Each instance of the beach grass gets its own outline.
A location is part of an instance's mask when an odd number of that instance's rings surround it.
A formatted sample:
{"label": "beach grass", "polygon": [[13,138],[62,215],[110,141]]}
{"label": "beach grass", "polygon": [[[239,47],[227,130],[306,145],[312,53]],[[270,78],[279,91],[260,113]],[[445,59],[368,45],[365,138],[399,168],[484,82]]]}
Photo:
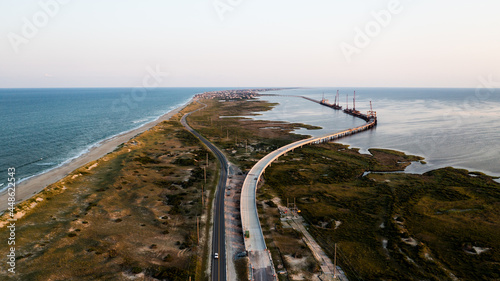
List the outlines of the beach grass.
{"label": "beach grass", "polygon": [[[62,180],[49,186],[34,197],[18,205],[16,213],[23,216],[17,222],[16,252],[18,256],[16,261],[17,273],[9,276],[4,263],[0,267],[0,276],[14,280],[94,280],[98,279],[121,280],[132,278],[155,278],[175,280],[206,280],[202,257],[207,254],[206,238],[209,230],[209,203],[202,210],[201,193],[203,185],[206,202],[210,202],[217,181],[218,169],[213,155],[193,136],[180,125],[178,116],[163,122],[119,147],[113,152],[76,170]],[[203,168],[208,154],[210,164],[207,170],[207,185],[203,180]],[[197,242],[197,217],[201,218],[201,244]],[[1,228],[0,237],[6,239],[8,234],[7,228]],[[0,246],[1,252],[5,250],[6,243]]]}

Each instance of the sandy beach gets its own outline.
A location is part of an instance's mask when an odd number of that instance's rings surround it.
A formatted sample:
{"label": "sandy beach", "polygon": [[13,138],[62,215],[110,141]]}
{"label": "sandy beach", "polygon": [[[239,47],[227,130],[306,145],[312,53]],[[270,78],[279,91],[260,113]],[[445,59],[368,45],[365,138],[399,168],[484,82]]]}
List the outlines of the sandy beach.
{"label": "sandy beach", "polygon": [[[126,142],[135,136],[144,132],[150,129],[159,123],[170,119],[170,118],[192,102],[192,99],[185,104],[161,116],[154,121],[147,123],[136,129],[124,133],[110,139],[104,140],[97,146],[93,148],[88,152],[59,167],[42,174],[35,176],[16,185],[16,204],[25,201],[41,191],[46,187],[62,179],[69,174],[80,167],[98,159],[113,151],[119,145]],[[0,194],[0,211],[3,211],[7,209],[8,197],[6,190]]]}

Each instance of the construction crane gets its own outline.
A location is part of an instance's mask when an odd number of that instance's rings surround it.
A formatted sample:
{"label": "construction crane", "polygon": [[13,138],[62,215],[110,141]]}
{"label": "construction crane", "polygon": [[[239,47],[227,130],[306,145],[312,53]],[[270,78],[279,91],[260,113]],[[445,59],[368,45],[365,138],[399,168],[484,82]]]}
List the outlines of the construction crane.
{"label": "construction crane", "polygon": [[355,106],[355,100],[356,96],[355,93],[357,92],[354,91],[353,105],[353,111],[356,111]]}
{"label": "construction crane", "polygon": [[375,119],[377,118],[376,113],[376,111],[373,111],[372,102],[371,100],[370,102],[370,111],[367,112],[367,117],[370,119]]}

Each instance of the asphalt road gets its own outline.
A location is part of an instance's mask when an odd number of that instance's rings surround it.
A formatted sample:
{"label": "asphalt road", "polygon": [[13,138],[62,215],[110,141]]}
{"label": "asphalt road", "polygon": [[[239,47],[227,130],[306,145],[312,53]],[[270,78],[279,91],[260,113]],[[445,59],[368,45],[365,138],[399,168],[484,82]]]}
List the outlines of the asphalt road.
{"label": "asphalt road", "polygon": [[[181,124],[203,142],[216,156],[221,165],[220,175],[215,196],[215,205],[213,232],[212,251],[211,255],[212,261],[212,280],[226,280],[226,262],[225,239],[224,203],[224,198],[227,179],[228,165],[228,161],[222,152],[210,142],[189,126],[186,120],[186,116],[201,109],[199,109],[184,115],[181,119]],[[214,258],[215,253],[218,253],[218,259]]]}

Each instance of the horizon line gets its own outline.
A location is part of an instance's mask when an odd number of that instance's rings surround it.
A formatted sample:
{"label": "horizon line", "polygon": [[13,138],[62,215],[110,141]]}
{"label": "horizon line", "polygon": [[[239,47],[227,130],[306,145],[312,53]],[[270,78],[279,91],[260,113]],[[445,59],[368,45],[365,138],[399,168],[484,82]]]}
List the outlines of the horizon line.
{"label": "horizon line", "polygon": [[[373,86],[233,86],[172,86],[168,87],[141,87],[139,88],[152,89],[182,88],[221,88],[244,89],[264,89],[271,88],[282,89],[286,89],[327,88],[406,88],[439,89],[474,89],[477,87],[462,87],[440,86]],[[102,87],[93,86],[83,87],[85,86],[65,87],[0,87],[0,90],[11,89],[108,89],[130,89],[137,88],[137,86],[132,87],[118,86],[100,86]],[[500,89],[500,88],[493,88],[496,89]]]}

